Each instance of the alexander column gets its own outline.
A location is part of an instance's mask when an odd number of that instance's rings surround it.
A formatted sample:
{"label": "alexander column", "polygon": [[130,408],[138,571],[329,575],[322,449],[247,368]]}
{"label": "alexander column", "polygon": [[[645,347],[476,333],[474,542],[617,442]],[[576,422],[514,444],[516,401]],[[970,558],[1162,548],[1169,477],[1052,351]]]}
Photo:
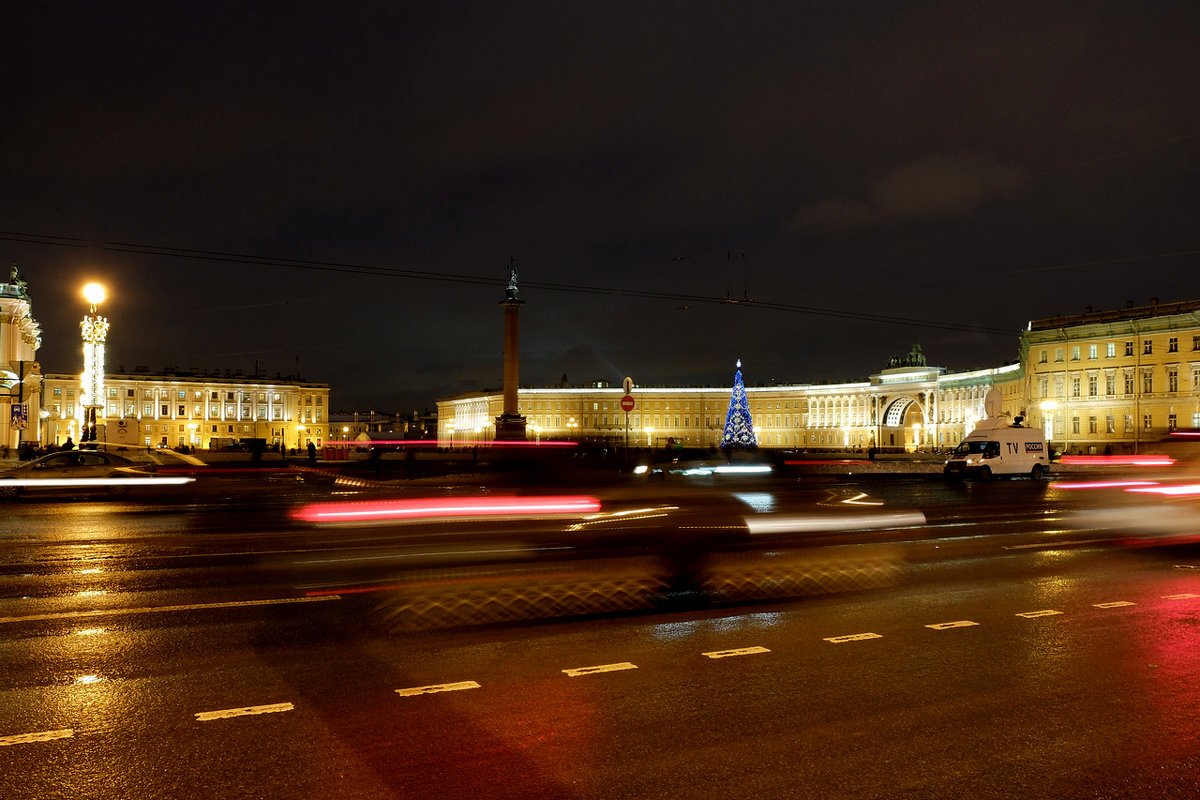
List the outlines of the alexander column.
{"label": "alexander column", "polygon": [[525,302],[518,297],[516,258],[510,260],[510,277],[504,299],[500,304],[505,310],[505,321],[503,387],[503,412],[495,421],[495,441],[526,441],[526,418],[518,413],[519,363],[519,309]]}

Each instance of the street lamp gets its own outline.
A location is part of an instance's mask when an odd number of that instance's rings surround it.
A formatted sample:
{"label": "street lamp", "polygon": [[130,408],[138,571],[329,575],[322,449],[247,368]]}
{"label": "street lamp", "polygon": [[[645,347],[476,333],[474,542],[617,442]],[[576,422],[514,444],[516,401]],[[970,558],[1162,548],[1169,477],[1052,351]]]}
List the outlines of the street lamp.
{"label": "street lamp", "polygon": [[1054,400],[1045,400],[1040,403],[1040,407],[1043,413],[1043,426],[1047,443],[1049,443],[1053,437],[1053,428],[1054,412],[1058,407],[1058,403]]}
{"label": "street lamp", "polygon": [[81,408],[84,416],[81,426],[80,442],[95,441],[97,437],[97,408],[104,403],[104,357],[105,341],[109,326],[108,321],[97,313],[97,305],[105,299],[105,288],[99,284],[91,283],[83,287],[83,295],[90,305],[90,309],[81,322],[84,367],[81,376]]}

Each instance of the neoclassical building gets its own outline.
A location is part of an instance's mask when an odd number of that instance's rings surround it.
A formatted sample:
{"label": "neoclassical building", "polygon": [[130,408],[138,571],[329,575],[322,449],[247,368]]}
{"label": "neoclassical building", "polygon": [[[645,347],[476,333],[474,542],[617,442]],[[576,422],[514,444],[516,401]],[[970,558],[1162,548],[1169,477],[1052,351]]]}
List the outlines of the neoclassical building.
{"label": "neoclassical building", "polygon": [[[745,386],[758,445],[771,448],[833,450],[866,450],[873,446],[888,450],[939,449],[956,445],[983,415],[983,400],[989,388],[1001,388],[1007,411],[1020,414],[1019,365],[956,374],[926,365],[918,352],[892,361],[892,365],[860,383]],[[627,414],[621,410],[622,389],[602,382],[587,386],[534,388],[522,387],[519,392],[520,413],[529,419],[529,440],[570,440],[605,446],[660,447],[672,442],[687,447],[716,447],[720,442],[731,395],[731,387],[633,387],[634,410]],[[499,392],[458,396],[438,402],[439,440],[459,446],[492,439],[492,424],[503,402]]]}
{"label": "neoclassical building", "polygon": [[26,281],[20,277],[17,268],[12,266],[8,280],[0,283],[0,386],[5,390],[0,401],[0,444],[14,450],[21,442],[38,440],[37,422],[41,411],[40,402],[41,368],[36,359],[41,342],[41,328],[32,314],[31,301]]}
{"label": "neoclassical building", "polygon": [[[97,439],[149,446],[217,448],[246,439],[262,439],[269,446],[304,449],[310,440],[320,447],[329,437],[329,384],[263,376],[245,377],[238,371],[232,374],[176,372],[151,373],[140,369],[131,374],[107,373]],[[69,436],[78,442],[82,414],[80,374],[49,373],[44,377],[44,442],[60,444]]]}
{"label": "neoclassical building", "polygon": [[1086,309],[1083,313],[1031,321],[1021,338],[1021,355],[1027,377],[1025,389],[1032,420],[1046,429],[1048,436],[1060,449],[1081,452],[1119,452],[1144,449],[1179,428],[1200,429],[1200,300],[1162,304],[1153,299],[1148,305],[1104,311]]}
{"label": "neoclassical building", "polygon": [[[285,378],[243,377],[240,371],[226,374],[170,371],[155,374],[139,367],[134,374],[105,374],[97,409],[97,439],[150,446],[215,448],[244,439],[262,439],[268,444],[303,449],[310,440],[318,445],[329,438],[329,385]],[[85,415],[82,373],[44,373],[36,359],[42,332],[32,313],[29,289],[14,265],[8,280],[0,283],[0,383],[6,391],[0,397],[0,444],[12,452],[22,443],[61,445],[69,437],[79,443]]]}
{"label": "neoclassical building", "polygon": [[[993,387],[1001,393],[1003,412],[1044,428],[1056,450],[1088,453],[1131,452],[1146,449],[1177,427],[1200,428],[1200,301],[1144,306],[1032,321],[1020,335],[1020,359],[1009,365],[960,373],[928,365],[917,347],[861,382],[833,384],[746,385],[746,392],[759,446],[771,448],[855,451],[876,447],[885,450],[949,449],[963,439],[984,416],[984,397]],[[621,411],[622,388],[603,381],[584,386],[520,387],[518,412],[528,418],[528,440],[571,440],[593,445],[642,447],[663,446],[670,441],[694,448],[719,446],[732,386],[684,387],[634,386],[634,411]],[[491,440],[504,401],[500,392],[483,392],[438,401],[438,440],[458,446]]]}

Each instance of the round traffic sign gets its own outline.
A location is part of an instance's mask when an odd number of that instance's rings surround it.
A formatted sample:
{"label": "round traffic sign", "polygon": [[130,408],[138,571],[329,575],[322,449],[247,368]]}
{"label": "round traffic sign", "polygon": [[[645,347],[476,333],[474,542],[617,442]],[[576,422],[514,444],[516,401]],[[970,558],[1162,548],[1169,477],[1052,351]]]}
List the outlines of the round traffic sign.
{"label": "round traffic sign", "polygon": [[634,409],[635,405],[634,398],[630,395],[627,394],[622,397],[620,405],[623,411],[630,412]]}

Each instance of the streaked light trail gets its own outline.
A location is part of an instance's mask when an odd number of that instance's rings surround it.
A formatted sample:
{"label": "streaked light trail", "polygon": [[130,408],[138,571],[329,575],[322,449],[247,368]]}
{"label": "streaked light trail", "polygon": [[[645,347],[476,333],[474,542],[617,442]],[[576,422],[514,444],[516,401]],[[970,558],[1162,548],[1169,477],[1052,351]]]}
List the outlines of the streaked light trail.
{"label": "streaked light trail", "polygon": [[431,499],[311,504],[298,509],[292,513],[293,518],[312,523],[362,523],[473,517],[534,516],[595,513],[600,510],[600,501],[594,497],[580,496],[548,496],[544,497],[504,497]]}

